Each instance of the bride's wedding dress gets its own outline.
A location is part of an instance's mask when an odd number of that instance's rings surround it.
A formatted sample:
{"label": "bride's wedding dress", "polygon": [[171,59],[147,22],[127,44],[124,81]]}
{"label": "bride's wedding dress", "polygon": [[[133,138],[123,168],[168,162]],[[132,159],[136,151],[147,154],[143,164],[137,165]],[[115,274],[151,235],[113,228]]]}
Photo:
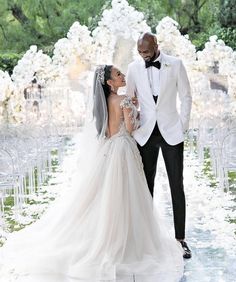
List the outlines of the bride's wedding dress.
{"label": "bride's wedding dress", "polygon": [[[126,131],[124,121],[121,121],[120,129],[118,133],[105,140],[96,152],[96,156],[86,173],[75,181],[74,187],[59,197],[39,221],[12,235],[0,250],[0,281],[4,282],[22,279],[18,281],[33,281],[27,279],[32,275],[49,275],[39,281],[80,281],[84,282],[113,281],[143,281],[168,282],[179,281],[183,273],[183,255],[181,247],[175,239],[170,237],[164,229],[163,223],[153,207],[153,201],[150,195],[143,170],[141,158],[135,141],[130,134]],[[136,280],[127,280],[134,276]],[[55,275],[54,280],[49,280]]]}

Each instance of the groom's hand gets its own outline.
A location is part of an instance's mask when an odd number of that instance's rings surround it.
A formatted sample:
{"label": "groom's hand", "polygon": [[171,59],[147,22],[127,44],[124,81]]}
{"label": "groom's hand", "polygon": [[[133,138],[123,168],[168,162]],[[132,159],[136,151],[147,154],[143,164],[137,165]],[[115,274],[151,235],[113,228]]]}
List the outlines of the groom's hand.
{"label": "groom's hand", "polygon": [[135,106],[138,107],[138,101],[137,97],[132,97],[132,101]]}

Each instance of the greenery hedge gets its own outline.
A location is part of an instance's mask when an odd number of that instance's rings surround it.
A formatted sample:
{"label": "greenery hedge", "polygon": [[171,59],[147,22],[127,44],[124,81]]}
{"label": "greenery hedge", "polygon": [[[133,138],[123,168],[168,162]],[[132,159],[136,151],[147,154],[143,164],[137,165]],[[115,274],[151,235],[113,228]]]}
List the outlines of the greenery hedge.
{"label": "greenery hedge", "polygon": [[11,75],[12,74],[13,69],[17,63],[19,59],[21,59],[23,55],[24,54],[10,53],[0,53],[0,69],[4,71],[8,71]]}
{"label": "greenery hedge", "polygon": [[225,27],[218,29],[218,31],[216,33],[217,36],[224,41],[226,45],[230,46],[232,49],[236,50],[236,29],[231,27],[225,28],[227,27]]}
{"label": "greenery hedge", "polygon": [[216,26],[212,28],[207,32],[204,32],[198,33],[192,41],[192,42],[196,47],[197,51],[202,50],[205,48],[205,44],[209,39],[210,36],[215,35],[219,38],[217,39],[222,39],[225,43],[226,45],[230,47],[234,50],[236,50],[236,29],[232,28],[228,28]]}

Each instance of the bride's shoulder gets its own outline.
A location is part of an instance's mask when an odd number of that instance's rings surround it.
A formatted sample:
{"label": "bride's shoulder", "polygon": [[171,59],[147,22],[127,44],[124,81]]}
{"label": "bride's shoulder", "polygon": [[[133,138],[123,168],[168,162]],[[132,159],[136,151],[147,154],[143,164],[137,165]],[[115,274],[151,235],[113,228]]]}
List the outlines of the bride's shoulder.
{"label": "bride's shoulder", "polygon": [[123,108],[131,108],[129,107],[133,106],[132,99],[130,96],[124,95],[120,95],[122,96],[120,100],[120,107]]}
{"label": "bride's shoulder", "polygon": [[123,95],[114,95],[109,97],[109,101],[114,104],[120,103],[120,101],[121,101],[127,96]]}
{"label": "bride's shoulder", "polygon": [[129,96],[125,95],[116,95],[118,96],[113,96],[111,100],[110,98],[110,103],[117,107],[118,109],[118,107],[122,109],[125,108],[129,108],[133,103],[132,104],[132,100]]}
{"label": "bride's shoulder", "polygon": [[110,107],[114,109],[114,110],[118,110],[119,112],[120,107],[120,103],[121,103],[125,96],[126,95],[115,95],[111,97],[109,97],[109,102],[108,102]]}

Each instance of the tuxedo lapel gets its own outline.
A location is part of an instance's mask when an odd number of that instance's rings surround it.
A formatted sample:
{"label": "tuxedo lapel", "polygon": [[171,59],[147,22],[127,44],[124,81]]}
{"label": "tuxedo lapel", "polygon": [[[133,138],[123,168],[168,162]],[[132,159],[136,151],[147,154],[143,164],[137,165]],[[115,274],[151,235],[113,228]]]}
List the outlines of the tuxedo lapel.
{"label": "tuxedo lapel", "polygon": [[160,71],[160,90],[159,97],[157,102],[157,106],[159,103],[162,95],[164,95],[164,91],[166,83],[167,83],[168,73],[168,68],[170,67],[170,63],[165,55],[165,54],[162,53],[162,59]]}

